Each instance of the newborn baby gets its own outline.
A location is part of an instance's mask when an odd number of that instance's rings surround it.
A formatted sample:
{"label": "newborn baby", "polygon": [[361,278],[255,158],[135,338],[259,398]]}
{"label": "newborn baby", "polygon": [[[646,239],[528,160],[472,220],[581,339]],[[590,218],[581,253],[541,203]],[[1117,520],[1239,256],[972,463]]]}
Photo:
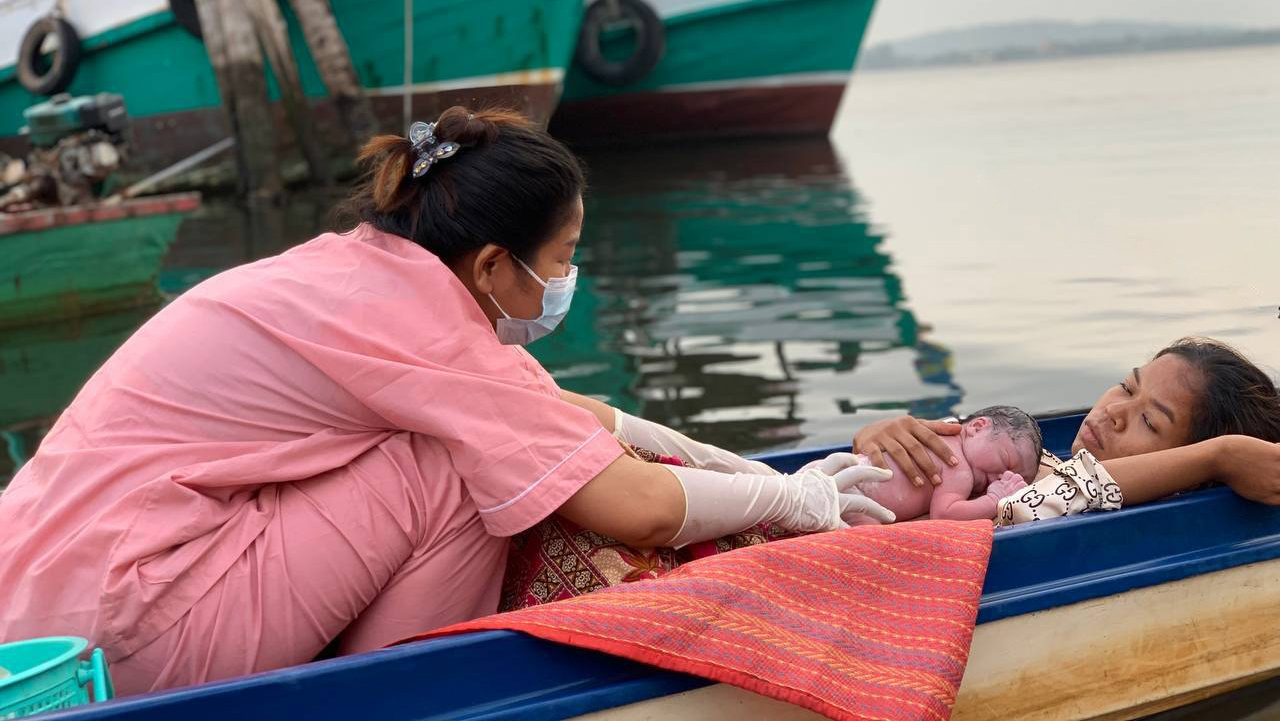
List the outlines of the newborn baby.
{"label": "newborn baby", "polygon": [[938,485],[915,486],[897,464],[885,457],[894,476],[885,482],[860,486],[864,494],[895,513],[899,520],[909,520],[928,514],[930,518],[956,520],[994,519],[1000,499],[1026,486],[1025,478],[1035,479],[1043,442],[1038,425],[1028,414],[1012,406],[993,406],[978,411],[964,421],[962,434],[942,437],[961,461],[953,467],[940,462],[942,482]]}

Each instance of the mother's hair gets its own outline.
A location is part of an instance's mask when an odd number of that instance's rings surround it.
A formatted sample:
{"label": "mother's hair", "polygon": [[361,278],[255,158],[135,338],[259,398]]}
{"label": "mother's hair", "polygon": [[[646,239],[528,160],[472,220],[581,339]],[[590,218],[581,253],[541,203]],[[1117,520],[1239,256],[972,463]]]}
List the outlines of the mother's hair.
{"label": "mother's hair", "polygon": [[1251,436],[1272,442],[1280,442],[1280,397],[1275,384],[1266,373],[1230,346],[1222,342],[1206,338],[1188,337],[1176,341],[1160,351],[1154,356],[1176,355],[1197,371],[1202,383],[1198,393],[1199,403],[1192,413],[1188,444],[1224,435],[1236,434]]}

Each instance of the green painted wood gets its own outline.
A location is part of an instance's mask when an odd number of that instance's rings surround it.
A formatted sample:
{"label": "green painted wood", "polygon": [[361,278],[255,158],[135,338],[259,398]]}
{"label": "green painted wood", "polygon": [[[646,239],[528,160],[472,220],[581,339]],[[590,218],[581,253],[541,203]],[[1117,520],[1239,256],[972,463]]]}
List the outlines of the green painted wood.
{"label": "green painted wood", "polygon": [[[852,71],[875,0],[742,0],[666,19],[667,47],[665,56],[650,75],[634,84],[620,88],[604,85],[588,78],[576,65],[570,69],[563,96],[566,101],[647,90],[682,84],[745,79],[790,74]],[[630,43],[629,36],[607,37],[601,48],[609,58],[626,54],[621,47]]]}
{"label": "green painted wood", "polygon": [[[581,16],[581,0],[414,0],[414,83],[453,81],[512,72],[551,69],[565,70],[572,57]],[[127,109],[133,117],[217,107],[220,101],[216,80],[201,41],[179,28],[167,10],[86,39],[84,57],[68,93],[116,92],[124,96]],[[403,84],[403,3],[383,0],[331,0],[334,14],[348,44],[356,72],[367,89]],[[0,136],[16,135],[22,123],[21,110],[43,100],[18,85],[11,66],[0,70]],[[289,33],[305,94],[322,98],[326,93],[294,15],[284,6]],[[273,97],[278,97],[273,78],[268,80]]]}
{"label": "green painted wood", "polygon": [[11,327],[152,304],[160,300],[156,281],[162,261],[185,213],[167,213],[15,233],[0,237],[0,328]]}

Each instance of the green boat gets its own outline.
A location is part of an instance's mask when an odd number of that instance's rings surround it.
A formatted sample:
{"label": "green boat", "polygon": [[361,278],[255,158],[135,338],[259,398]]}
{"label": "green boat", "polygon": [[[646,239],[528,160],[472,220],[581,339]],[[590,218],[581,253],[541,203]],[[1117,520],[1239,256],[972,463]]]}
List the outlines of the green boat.
{"label": "green boat", "polygon": [[199,194],[183,193],[125,201],[117,204],[43,209],[11,214],[0,214],[0,329],[51,322],[58,320],[153,305],[162,299],[155,283],[164,258],[183,218],[199,206]]}
{"label": "green boat", "polygon": [[0,331],[0,430],[19,428],[55,418],[66,407],[83,384],[124,340],[154,312],[157,305],[95,316]]}
{"label": "green boat", "polygon": [[[544,123],[555,107],[575,44],[582,13],[582,0],[485,0],[481,1],[413,0],[410,17],[412,33],[411,71],[406,79],[406,3],[383,0],[330,0],[332,11],[347,44],[356,73],[384,130],[401,130],[404,98],[409,95],[414,116],[431,118],[449,105],[497,103],[516,106]],[[79,40],[80,58],[64,91],[76,96],[108,91],[123,96],[141,142],[135,144],[131,162],[138,167],[159,168],[200,150],[228,136],[215,75],[201,40],[183,27],[173,9],[186,18],[194,17],[193,3],[161,0],[65,0],[59,3],[64,21]],[[0,2],[0,151],[19,156],[25,147],[19,135],[23,109],[44,99],[18,83],[18,64],[23,41],[33,27],[45,20],[52,3]],[[286,2],[281,2],[304,92],[314,100],[317,122],[324,123],[334,112],[297,21]]]}
{"label": "green boat", "polygon": [[[626,24],[642,28],[635,33],[616,27],[622,23],[592,25],[590,15],[583,25],[583,41],[565,83],[564,97],[551,122],[552,132],[571,141],[611,143],[712,136],[824,135],[829,131],[859,51],[875,0],[618,0],[627,15]],[[653,43],[666,44],[647,53]]]}

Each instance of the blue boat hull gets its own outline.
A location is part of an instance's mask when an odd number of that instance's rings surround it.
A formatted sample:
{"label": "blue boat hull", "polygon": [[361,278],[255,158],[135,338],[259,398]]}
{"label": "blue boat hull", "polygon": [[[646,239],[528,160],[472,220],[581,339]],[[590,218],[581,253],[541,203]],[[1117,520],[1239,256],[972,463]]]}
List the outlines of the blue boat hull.
{"label": "blue boat hull", "polygon": [[[247,714],[296,718],[349,716],[381,719],[558,719],[617,707],[712,685],[706,680],[510,632],[489,632],[433,640],[185,689],[113,701],[59,715],[66,719],[170,719],[222,721]],[[1211,488],[1124,510],[1052,520],[997,531],[980,606],[972,667],[985,626],[1056,609],[1079,609],[1092,599],[1116,598],[1230,569],[1261,568],[1274,576],[1280,566],[1280,509],[1244,501],[1225,488]],[[1061,456],[1067,455],[1082,414],[1040,419],[1047,448]],[[785,471],[838,449],[820,448],[764,455],[760,458]],[[1269,639],[1280,638],[1272,627],[1280,622],[1259,620],[1256,633]],[[1158,648],[1142,672],[1160,679]],[[1062,634],[1098,633],[1098,629],[1062,628]],[[963,714],[964,718],[998,717],[982,710]],[[954,718],[962,718],[967,677]],[[1094,713],[1065,714],[1041,718],[1086,718]],[[1222,686],[1223,680],[1205,679],[1203,687]],[[1276,669],[1247,672],[1264,677]]]}

